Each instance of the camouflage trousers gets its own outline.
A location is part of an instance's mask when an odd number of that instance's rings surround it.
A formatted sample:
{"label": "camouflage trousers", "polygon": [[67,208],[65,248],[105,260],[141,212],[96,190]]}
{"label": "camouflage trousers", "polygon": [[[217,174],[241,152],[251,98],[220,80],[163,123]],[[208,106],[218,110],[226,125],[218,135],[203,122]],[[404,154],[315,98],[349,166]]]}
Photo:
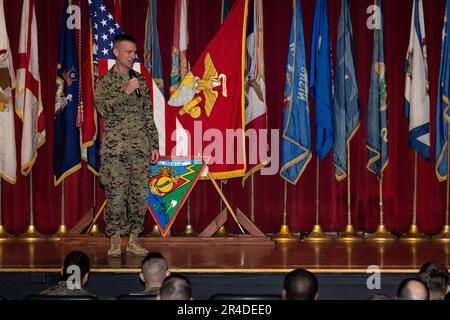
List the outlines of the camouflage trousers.
{"label": "camouflage trousers", "polygon": [[120,155],[118,156],[104,157],[100,170],[100,175],[101,181],[105,188],[106,200],[106,210],[104,215],[106,226],[105,232],[108,237],[116,234],[123,235],[128,235],[132,233],[138,234],[142,232],[147,210],[148,188],[149,171],[148,158],[144,158],[136,156]]}

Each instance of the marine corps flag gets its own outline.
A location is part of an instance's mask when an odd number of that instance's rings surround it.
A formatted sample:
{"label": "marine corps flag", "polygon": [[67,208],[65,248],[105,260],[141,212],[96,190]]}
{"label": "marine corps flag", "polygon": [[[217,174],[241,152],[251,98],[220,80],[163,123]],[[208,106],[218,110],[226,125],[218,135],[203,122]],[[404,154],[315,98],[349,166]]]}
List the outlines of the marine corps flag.
{"label": "marine corps flag", "polygon": [[54,183],[57,185],[72,173],[81,168],[80,139],[80,132],[77,126],[77,113],[79,98],[79,77],[77,53],[75,43],[75,24],[70,23],[70,16],[67,12],[69,1],[65,0],[64,11],[60,29],[60,38],[56,79],[55,112],[54,157],[53,156],[54,168]]}
{"label": "marine corps flag", "polygon": [[3,0],[0,0],[0,34],[2,35],[0,38],[0,177],[13,184],[16,184],[16,171],[17,167],[16,156],[15,134],[14,123],[14,114],[12,92],[15,86],[15,79],[13,63],[5,21],[3,4]]}
{"label": "marine corps flag", "polygon": [[196,156],[200,155],[212,157],[207,166],[215,178],[224,179],[243,176],[246,168],[245,161],[244,108],[244,62],[248,0],[237,0],[218,32],[210,42],[188,74],[184,78],[175,92],[171,95],[168,108],[172,116],[176,117],[186,131],[189,144],[187,154]]}

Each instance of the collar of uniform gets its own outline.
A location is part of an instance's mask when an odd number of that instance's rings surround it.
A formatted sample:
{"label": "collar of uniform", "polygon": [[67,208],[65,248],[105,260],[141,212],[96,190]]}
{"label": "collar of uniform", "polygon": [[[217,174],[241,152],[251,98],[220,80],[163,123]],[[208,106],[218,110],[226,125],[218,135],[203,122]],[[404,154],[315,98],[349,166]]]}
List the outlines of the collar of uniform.
{"label": "collar of uniform", "polygon": [[122,78],[123,80],[128,81],[129,79],[129,75],[127,74],[123,74],[119,72],[115,69],[116,64],[114,64],[111,68],[112,73],[118,77]]}

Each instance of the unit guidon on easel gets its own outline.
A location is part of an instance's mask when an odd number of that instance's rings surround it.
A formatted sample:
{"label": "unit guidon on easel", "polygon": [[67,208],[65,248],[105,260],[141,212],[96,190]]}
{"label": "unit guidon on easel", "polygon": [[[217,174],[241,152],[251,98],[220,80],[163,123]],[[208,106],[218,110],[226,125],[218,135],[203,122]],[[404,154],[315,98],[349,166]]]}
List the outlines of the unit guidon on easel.
{"label": "unit guidon on easel", "polygon": [[148,187],[148,207],[154,220],[158,226],[164,238],[178,215],[178,214],[201,175],[206,165],[202,158],[198,157],[163,157],[156,164],[152,166]]}

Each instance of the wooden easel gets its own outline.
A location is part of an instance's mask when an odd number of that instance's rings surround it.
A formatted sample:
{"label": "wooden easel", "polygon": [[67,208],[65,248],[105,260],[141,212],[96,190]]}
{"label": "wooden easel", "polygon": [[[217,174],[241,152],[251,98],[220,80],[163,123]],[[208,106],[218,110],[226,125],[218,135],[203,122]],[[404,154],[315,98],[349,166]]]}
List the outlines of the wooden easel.
{"label": "wooden easel", "polygon": [[229,211],[235,221],[243,234],[245,233],[242,226],[248,231],[250,235],[254,237],[265,238],[265,234],[239,209],[237,209],[237,213],[234,212],[222,191],[218,186],[216,181],[209,171],[208,173],[208,177],[212,183],[218,193],[226,205],[226,209],[225,209],[215,217],[211,223],[197,236],[203,238],[210,237],[214,235],[227,220],[227,211]]}
{"label": "wooden easel", "polygon": [[[268,239],[262,231],[238,208],[236,213],[234,212],[225,196],[212,175],[208,171],[208,177],[227,207],[220,213],[213,220],[198,236],[200,238],[207,238],[212,237],[227,220],[227,212],[229,211],[235,221],[243,234],[245,235],[243,228],[247,230],[251,238]],[[93,219],[92,218],[92,210],[82,217],[78,223],[68,232],[68,236],[75,236],[80,235],[83,230],[89,225],[88,232],[95,223],[104,209],[106,204],[105,200]]]}

